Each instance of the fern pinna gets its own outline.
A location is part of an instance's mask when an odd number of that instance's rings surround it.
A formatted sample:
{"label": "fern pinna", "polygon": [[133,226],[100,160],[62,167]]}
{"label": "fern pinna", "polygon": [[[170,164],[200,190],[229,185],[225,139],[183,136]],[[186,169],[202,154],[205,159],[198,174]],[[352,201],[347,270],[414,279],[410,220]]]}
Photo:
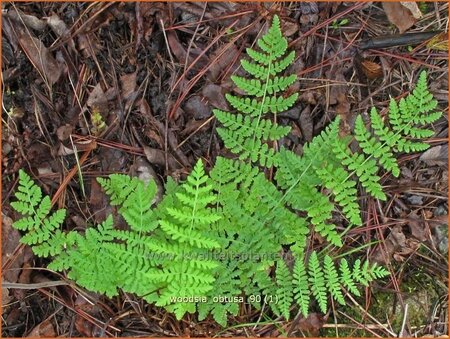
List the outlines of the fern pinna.
{"label": "fern pinna", "polygon": [[[97,179],[129,227],[125,230],[115,229],[112,215],[95,227],[88,227],[84,234],[74,231],[64,232],[60,229],[66,213],[63,209],[50,214],[51,202],[23,171],[19,171],[19,186],[12,207],[24,216],[12,225],[25,233],[21,241],[31,246],[36,254],[43,257],[54,257],[49,269],[67,272],[68,277],[89,290],[113,296],[118,294],[119,289],[142,297],[150,303],[163,307],[180,319],[187,313],[197,313],[200,321],[210,315],[224,327],[231,316],[237,316],[244,300],[261,310],[266,296],[274,297],[278,302],[269,304],[274,315],[288,319],[295,307],[305,316],[314,308],[326,313],[331,299],[343,305],[347,293],[359,296],[358,284],[366,285],[389,274],[384,268],[356,259],[352,264],[343,258],[337,265],[330,255],[312,250],[307,245],[313,243],[312,231],[318,233],[332,245],[339,247],[343,246],[342,236],[331,222],[334,213],[341,212],[352,226],[362,225],[362,219],[358,199],[358,183],[369,195],[381,200],[386,199],[378,174],[381,170],[400,175],[394,153],[421,151],[429,147],[419,139],[430,137],[433,132],[422,127],[437,120],[442,114],[434,111],[437,104],[427,88],[425,71],[421,73],[415,89],[399,102],[391,98],[389,109],[382,114],[373,107],[368,122],[358,115],[353,133],[342,136],[339,117],[302,149],[304,154],[298,155],[284,147],[279,150],[270,144],[289,134],[290,128],[275,123],[275,115],[293,106],[299,94],[285,95],[286,90],[296,79],[295,75],[281,76],[294,59],[294,52],[287,52],[287,40],[281,35],[280,20],[276,15],[267,33],[258,40],[259,51],[247,48],[249,59],[240,63],[250,78],[232,76],[236,86],[247,93],[243,98],[227,93],[226,98],[237,114],[214,109],[214,114],[222,125],[217,131],[227,146],[239,159],[217,158],[213,169],[207,175],[200,159],[184,183],[178,185],[168,177],[163,200],[153,207],[156,188],[154,181],[146,183],[122,174],[115,174]],[[276,179],[272,183],[261,170],[265,167],[273,167]],[[285,262],[282,253],[294,254],[292,260]],[[244,299],[257,294],[263,298]]]}

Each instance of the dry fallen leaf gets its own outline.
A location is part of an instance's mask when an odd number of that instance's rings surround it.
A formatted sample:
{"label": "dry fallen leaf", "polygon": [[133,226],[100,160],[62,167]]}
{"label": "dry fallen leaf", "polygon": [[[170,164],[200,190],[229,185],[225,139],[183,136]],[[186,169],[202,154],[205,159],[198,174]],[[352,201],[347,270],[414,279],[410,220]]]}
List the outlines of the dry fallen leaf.
{"label": "dry fallen leaf", "polygon": [[429,166],[442,166],[447,167],[448,165],[448,144],[444,145],[435,146],[429,149],[420,156],[420,160],[424,162]]}
{"label": "dry fallen leaf", "polygon": [[125,74],[120,77],[120,80],[122,92],[122,97],[125,102],[125,110],[128,110],[133,103],[134,103],[138,93],[136,90],[137,83],[136,82],[137,77],[137,73],[136,71],[134,72],[129,74]]}
{"label": "dry fallen leaf", "polygon": [[185,62],[186,57],[186,53],[187,53],[185,48],[179,40],[177,35],[175,31],[168,31],[167,34],[167,40],[170,48],[171,54],[175,57],[178,62],[183,63]]}
{"label": "dry fallen leaf", "polygon": [[324,318],[319,314],[317,313],[310,313],[306,318],[302,318],[299,320],[298,327],[301,331],[307,332],[312,336],[318,336],[320,330],[323,326],[325,322]]}
{"label": "dry fallen leaf", "polygon": [[[208,70],[207,77],[211,82],[216,82],[220,74],[225,70],[229,69],[233,62],[235,66],[238,65],[238,56],[239,52],[237,47],[234,45],[224,45],[213,53],[211,56],[211,60],[215,60],[214,61],[211,66]],[[228,49],[222,54],[224,48]],[[216,60],[215,59],[217,55],[221,55]]]}
{"label": "dry fallen leaf", "polygon": [[412,1],[406,1],[404,2],[400,2],[400,4],[408,9],[411,13],[415,19],[419,19],[423,16],[416,2]]}
{"label": "dry fallen leaf", "polygon": [[19,38],[20,45],[30,61],[33,65],[38,71],[45,81],[52,85],[57,82],[61,75],[61,68],[56,60],[40,40],[27,34],[22,34]]}
{"label": "dry fallen leaf", "polygon": [[374,79],[379,78],[383,76],[383,71],[382,66],[376,63],[369,60],[363,60],[361,63],[362,69],[364,73],[368,79]]}
{"label": "dry fallen leaf", "polygon": [[428,239],[428,233],[430,232],[427,232],[426,226],[421,220],[421,219],[417,213],[418,212],[412,212],[408,217],[408,225],[410,229],[411,233],[412,236],[418,240],[424,242]]}
{"label": "dry fallen leaf", "polygon": [[[53,324],[47,319],[42,322],[33,328],[33,330],[29,333],[27,337],[38,338],[43,338],[56,337],[57,333],[55,331]],[[54,318],[49,318],[52,319]]]}
{"label": "dry fallen leaf", "polygon": [[183,108],[188,117],[192,117],[194,120],[203,119],[210,117],[212,113],[211,107],[208,105],[205,99],[202,99],[202,97],[198,95],[196,95],[191,97],[184,103]]}
{"label": "dry fallen leaf", "polygon": [[299,118],[300,122],[300,129],[303,135],[304,140],[308,142],[312,140],[313,136],[314,128],[313,120],[311,114],[311,107],[312,106],[308,105],[302,111]]}
{"label": "dry fallen leaf", "polygon": [[59,127],[56,132],[57,136],[60,141],[64,141],[68,139],[72,133],[73,129],[73,126],[69,124],[65,124],[65,125]]}
{"label": "dry fallen leaf", "polygon": [[[5,215],[2,215],[2,238],[1,236],[2,244],[2,263],[4,264],[8,259],[12,259],[12,257],[16,248],[19,244],[20,237],[20,233],[16,229],[12,228],[13,220]],[[14,262],[10,269],[3,271],[2,281],[9,282],[17,282],[20,272],[17,268],[21,267],[23,263],[23,256],[21,253]],[[13,298],[12,293],[10,293],[8,289],[2,287],[2,305],[4,306],[10,302]],[[5,307],[1,310],[4,311]]]}
{"label": "dry fallen leaf", "polygon": [[125,74],[120,77],[120,81],[122,90],[122,96],[125,100],[126,99],[135,91],[136,85],[137,72],[135,70],[135,72],[127,74]]}
{"label": "dry fallen leaf", "polygon": [[64,21],[60,19],[58,15],[54,13],[52,16],[45,18],[45,19],[52,30],[60,37],[64,37],[69,35],[70,31]]}
{"label": "dry fallen leaf", "polygon": [[371,260],[378,263],[383,264],[390,262],[391,258],[395,251],[406,246],[406,237],[404,234],[400,225],[396,225],[391,229],[391,233],[386,237],[383,245],[378,247],[373,254]]}
{"label": "dry fallen leaf", "polygon": [[151,164],[146,160],[142,157],[138,157],[133,165],[136,172],[138,178],[147,184],[152,179],[155,183],[157,188],[157,192],[152,203],[155,204],[159,203],[161,201],[164,191],[163,186],[159,178]]}
{"label": "dry fallen leaf", "polygon": [[203,88],[202,92],[203,96],[208,99],[209,104],[216,108],[224,110],[229,110],[229,107],[225,98],[225,96],[223,93],[222,87],[218,85],[210,83],[209,83]]}
{"label": "dry fallen leaf", "polygon": [[15,21],[19,24],[23,24],[28,27],[32,29],[37,31],[41,31],[45,29],[46,25],[46,23],[42,20],[32,15],[25,14],[21,11],[19,10],[11,9],[2,15]]}
{"label": "dry fallen leaf", "polygon": [[389,21],[393,24],[399,29],[400,33],[404,32],[411,27],[416,23],[416,19],[413,15],[410,10],[398,2],[383,2],[382,4]]}
{"label": "dry fallen leaf", "polygon": [[90,93],[86,103],[90,107],[101,107],[107,104],[107,99],[105,94],[102,88],[100,83],[98,83]]}

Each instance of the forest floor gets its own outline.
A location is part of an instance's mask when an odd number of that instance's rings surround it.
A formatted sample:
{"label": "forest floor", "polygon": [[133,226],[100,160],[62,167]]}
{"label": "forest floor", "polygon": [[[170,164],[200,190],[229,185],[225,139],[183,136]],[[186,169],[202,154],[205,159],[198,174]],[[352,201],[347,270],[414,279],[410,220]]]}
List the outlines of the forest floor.
{"label": "forest floor", "polygon": [[[2,289],[2,337],[38,336],[48,337],[135,336],[145,337],[162,336],[304,336],[349,337],[438,336],[447,334],[448,268],[448,118],[448,2],[421,2],[409,9],[398,3],[383,5],[377,2],[196,3],[46,2],[2,2],[2,280],[10,285]],[[251,46],[264,30],[274,14],[278,14],[290,48],[296,52],[296,62],[290,69],[300,77],[292,89],[301,93],[297,105],[280,116],[291,126],[290,145],[294,149],[311,140],[337,115],[350,116],[367,111],[373,106],[386,108],[390,97],[398,98],[412,88],[421,70],[427,70],[430,88],[444,114],[431,128],[435,131],[429,151],[400,156],[401,177],[385,176],[383,185],[389,198],[386,202],[368,200],[363,202],[365,225],[346,234],[356,248],[372,241],[384,244],[359,250],[374,258],[389,260],[396,273],[344,307],[336,305],[325,315],[318,313],[288,321],[273,319],[270,312],[263,316],[246,306],[223,329],[210,318],[198,322],[194,314],[177,321],[173,315],[133,295],[122,293],[113,299],[71,286],[46,286],[47,282],[65,278],[46,269],[48,262],[35,256],[28,247],[19,246],[20,233],[10,226],[18,216],[10,207],[17,186],[19,169],[25,169],[59,207],[69,210],[65,228],[82,230],[105,219],[108,201],[96,181],[96,177],[113,173],[136,174],[143,171],[163,182],[168,175],[183,181],[200,157],[209,169],[218,155],[228,154],[217,134],[212,108],[229,109],[224,94],[233,89],[230,77],[237,69],[247,47]],[[368,48],[367,39],[400,33],[426,33],[420,41],[406,43],[384,39],[393,46]],[[445,32],[430,40],[431,31]],[[25,286],[40,283],[36,290]]]}

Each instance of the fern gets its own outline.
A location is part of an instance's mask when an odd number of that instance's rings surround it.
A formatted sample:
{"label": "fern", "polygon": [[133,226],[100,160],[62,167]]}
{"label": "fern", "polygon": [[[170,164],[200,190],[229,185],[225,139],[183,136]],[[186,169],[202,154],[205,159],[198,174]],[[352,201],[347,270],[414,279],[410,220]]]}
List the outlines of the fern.
{"label": "fern", "polygon": [[326,278],[326,286],[332,297],[335,300],[341,305],[345,305],[345,301],[340,288],[339,277],[335,267],[332,259],[327,254],[324,258],[324,274]]}
{"label": "fern", "polygon": [[[121,290],[143,297],[147,302],[163,307],[180,319],[187,313],[197,312],[201,321],[210,315],[222,326],[226,326],[229,316],[237,316],[245,296],[263,296],[248,301],[259,310],[269,297],[276,296],[278,303],[270,303],[270,309],[276,315],[289,319],[291,310],[297,306],[305,318],[314,306],[327,313],[330,298],[344,306],[346,293],[360,296],[358,285],[365,285],[389,275],[385,268],[356,259],[351,265],[345,258],[337,265],[329,255],[310,250],[306,245],[313,242],[312,231],[318,233],[330,244],[340,248],[343,244],[342,236],[332,220],[338,211],[347,219],[350,226],[362,225],[358,184],[370,195],[381,200],[388,199],[380,182],[380,171],[387,171],[398,177],[400,171],[395,157],[395,153],[421,151],[429,146],[420,140],[431,136],[433,132],[423,127],[439,119],[442,113],[434,111],[437,104],[427,88],[425,71],[420,74],[416,88],[402,100],[390,100],[388,113],[383,117],[374,107],[370,113],[370,121],[365,121],[360,115],[356,118],[354,132],[342,136],[339,117],[302,149],[304,154],[298,155],[282,147],[278,150],[273,144],[288,134],[291,128],[275,123],[275,115],[292,107],[299,94],[286,95],[286,89],[296,81],[296,75],[282,75],[295,59],[295,53],[287,51],[287,40],[282,36],[279,17],[275,16],[268,32],[257,41],[258,49],[247,49],[248,59],[240,62],[248,77],[233,76],[232,80],[245,96],[225,95],[235,113],[213,110],[222,127],[217,130],[226,147],[236,154],[237,159],[217,158],[212,170],[206,175],[202,162],[198,161],[186,181],[178,185],[168,177],[163,199],[154,207],[156,185],[120,174],[97,179],[129,227],[119,230],[114,228],[114,219],[111,215],[99,225],[88,227],[85,232],[61,231],[66,210],[59,210],[51,214],[51,202],[23,171],[19,171],[19,186],[11,206],[23,216],[12,225],[25,233],[21,241],[31,246],[36,255],[54,258],[48,268],[67,273],[68,277],[89,290],[114,296]],[[291,269],[279,255],[287,251],[295,256],[295,265]],[[273,183],[260,167],[271,167],[275,174]]]}
{"label": "fern", "polygon": [[293,62],[295,55],[292,51],[286,55],[287,47],[287,40],[283,37],[278,16],[274,16],[272,24],[267,33],[258,40],[258,45],[261,51],[257,51],[250,48],[246,50],[250,60],[242,60],[241,65],[249,74],[252,78],[237,76],[231,77],[236,86],[248,95],[243,97],[227,94],[226,98],[232,107],[240,113],[233,114],[216,109],[213,111],[216,118],[222,123],[223,127],[216,129],[224,142],[225,146],[238,155],[241,160],[247,160],[270,168],[276,159],[274,149],[269,147],[267,142],[277,140],[289,134],[290,128],[279,125],[269,119],[265,119],[266,114],[270,113],[275,114],[292,107],[298,96],[297,92],[285,98],[281,93],[296,81],[296,75],[279,76]]}
{"label": "fern", "polygon": [[[53,240],[54,233],[59,228],[64,220],[66,213],[66,209],[61,209],[50,215],[51,203],[49,196],[42,197],[42,191],[23,170],[19,170],[19,184],[17,192],[15,194],[17,201],[11,202],[11,206],[18,212],[22,214],[23,217],[13,223],[13,227],[20,230],[29,232],[21,238],[21,242],[28,245],[37,245],[37,255],[47,256],[51,254],[59,254],[64,244],[60,241]],[[57,241],[60,246],[52,247],[57,245]],[[56,238],[59,239],[59,232]]]}

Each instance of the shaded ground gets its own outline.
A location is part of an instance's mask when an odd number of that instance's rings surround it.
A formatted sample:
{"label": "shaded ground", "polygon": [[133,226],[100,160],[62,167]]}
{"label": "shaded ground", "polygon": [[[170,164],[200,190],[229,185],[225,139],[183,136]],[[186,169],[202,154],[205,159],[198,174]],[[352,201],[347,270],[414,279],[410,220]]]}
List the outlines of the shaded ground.
{"label": "shaded ground", "polygon": [[[264,336],[292,335],[353,336],[436,335],[447,333],[447,220],[448,52],[441,40],[364,51],[358,48],[364,39],[395,33],[400,29],[410,32],[446,31],[448,23],[448,3],[422,3],[422,18],[409,20],[414,24],[410,29],[401,26],[412,13],[404,13],[400,25],[392,16],[397,10],[385,8],[379,3],[240,3],[3,3],[2,66],[3,93],[2,134],[3,278],[6,283],[43,283],[39,289],[3,289],[2,335],[6,337],[30,335],[55,336]],[[298,105],[278,117],[293,128],[284,146],[298,148],[317,134],[338,114],[345,117],[350,125],[355,114],[367,111],[371,106],[386,107],[389,97],[397,97],[408,91],[422,68],[428,71],[431,89],[445,115],[432,127],[436,133],[430,141],[432,147],[427,153],[400,157],[401,179],[385,178],[383,183],[390,198],[385,204],[369,199],[363,202],[366,225],[348,233],[355,248],[379,239],[382,245],[365,248],[359,252],[381,261],[388,257],[395,273],[391,280],[368,291],[364,299],[349,301],[349,307],[333,309],[327,316],[312,314],[307,320],[271,321],[270,313],[261,319],[256,311],[243,307],[239,317],[230,320],[230,328],[222,329],[210,319],[199,323],[189,316],[178,322],[172,316],[132,295],[123,294],[113,299],[70,287],[45,287],[45,283],[60,278],[45,269],[46,263],[18,244],[20,235],[9,226],[16,216],[8,205],[17,184],[17,172],[21,168],[32,174],[57,205],[68,209],[67,229],[83,229],[104,219],[108,211],[107,200],[94,180],[97,176],[118,172],[153,176],[162,182],[167,175],[182,180],[199,157],[211,165],[217,156],[226,152],[217,136],[211,111],[213,107],[228,109],[223,95],[233,87],[229,76],[236,72],[245,47],[251,46],[275,12],[281,16],[284,31],[298,57],[290,70],[301,77],[292,89],[301,93]]]}

